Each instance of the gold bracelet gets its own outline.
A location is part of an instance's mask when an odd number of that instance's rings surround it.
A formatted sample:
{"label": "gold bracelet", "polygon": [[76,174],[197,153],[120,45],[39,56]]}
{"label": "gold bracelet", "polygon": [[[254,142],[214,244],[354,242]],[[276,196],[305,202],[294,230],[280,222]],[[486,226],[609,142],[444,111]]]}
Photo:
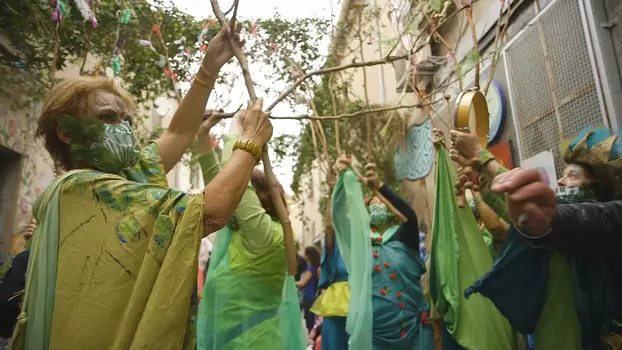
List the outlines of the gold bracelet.
{"label": "gold bracelet", "polygon": [[261,160],[262,150],[260,146],[259,146],[255,143],[249,140],[243,139],[239,139],[241,140],[238,140],[234,143],[233,150],[242,150],[247,152],[253,156],[257,162],[257,163]]}
{"label": "gold bracelet", "polygon": [[196,73],[194,76],[194,81],[195,81],[201,85],[207,88],[212,88],[213,86],[213,84],[210,84],[200,79]]}

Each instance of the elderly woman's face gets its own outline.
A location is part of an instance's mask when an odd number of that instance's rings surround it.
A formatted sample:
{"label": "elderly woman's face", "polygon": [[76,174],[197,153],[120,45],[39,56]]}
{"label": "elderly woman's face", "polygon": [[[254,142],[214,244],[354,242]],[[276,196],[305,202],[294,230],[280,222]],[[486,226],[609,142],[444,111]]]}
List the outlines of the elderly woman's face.
{"label": "elderly woman's face", "polygon": [[563,187],[576,187],[590,184],[592,181],[587,171],[581,166],[577,164],[569,164],[565,169],[562,177],[558,181],[558,186]]}
{"label": "elderly woman's face", "polygon": [[75,113],[77,115],[89,118],[97,118],[107,124],[118,124],[123,121],[127,121],[132,125],[132,119],[129,113],[128,107],[121,97],[108,91],[99,90],[87,95],[86,99],[79,104]]}

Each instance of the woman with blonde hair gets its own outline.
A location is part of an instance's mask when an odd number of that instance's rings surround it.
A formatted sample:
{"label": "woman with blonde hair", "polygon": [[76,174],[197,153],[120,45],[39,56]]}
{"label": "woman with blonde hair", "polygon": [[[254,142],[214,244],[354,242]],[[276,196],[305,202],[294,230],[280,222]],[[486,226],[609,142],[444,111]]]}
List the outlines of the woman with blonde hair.
{"label": "woman with blonde hair", "polygon": [[[34,235],[27,279],[25,301],[14,336],[13,348],[33,350],[62,349],[172,349],[195,348],[195,332],[192,299],[195,290],[198,252],[201,238],[225,225],[237,207],[258,157],[247,148],[235,148],[228,164],[200,194],[190,195],[167,186],[166,173],[173,168],[193,141],[219,70],[234,55],[223,30],[211,40],[200,69],[178,108],[168,128],[160,138],[140,151],[130,124],[135,109],[131,96],[108,79],[83,77],[68,79],[51,88],[44,105],[38,132],[55,161],[69,171],[54,182],[35,203],[33,210],[39,225]],[[272,128],[258,101],[245,120],[243,136],[247,143],[260,149],[271,138]]]}

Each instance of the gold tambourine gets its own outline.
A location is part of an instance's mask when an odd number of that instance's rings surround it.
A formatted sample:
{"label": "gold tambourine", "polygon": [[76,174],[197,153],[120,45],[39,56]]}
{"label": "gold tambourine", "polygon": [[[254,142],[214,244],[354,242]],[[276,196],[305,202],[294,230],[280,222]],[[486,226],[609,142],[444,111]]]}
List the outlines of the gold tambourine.
{"label": "gold tambourine", "polygon": [[489,127],[489,115],[487,101],[485,95],[480,91],[476,89],[469,89],[460,93],[456,99],[454,115],[454,128],[461,130],[469,130],[469,125],[471,113],[471,109],[473,109],[475,116],[475,131],[478,136],[479,142],[485,149],[488,143]]}

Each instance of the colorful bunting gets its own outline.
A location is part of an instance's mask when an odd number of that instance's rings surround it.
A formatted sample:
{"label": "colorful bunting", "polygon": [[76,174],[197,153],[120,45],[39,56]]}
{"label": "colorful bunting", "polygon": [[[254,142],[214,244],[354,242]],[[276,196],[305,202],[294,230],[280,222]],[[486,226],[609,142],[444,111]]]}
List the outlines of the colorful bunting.
{"label": "colorful bunting", "polygon": [[111,63],[111,67],[115,76],[117,76],[120,74],[121,68],[121,62],[119,56],[115,55],[112,60]]}
{"label": "colorful bunting", "polygon": [[153,51],[155,54],[156,52],[156,51],[151,42],[148,40],[140,39],[142,40],[139,40],[140,45],[147,47]]}
{"label": "colorful bunting", "polygon": [[155,33],[156,34],[158,38],[162,38],[162,36],[158,25],[154,23],[152,28]]}
{"label": "colorful bunting", "polygon": [[131,20],[132,16],[132,10],[128,8],[127,8],[122,11],[121,19],[121,23],[124,24],[129,24]]}

